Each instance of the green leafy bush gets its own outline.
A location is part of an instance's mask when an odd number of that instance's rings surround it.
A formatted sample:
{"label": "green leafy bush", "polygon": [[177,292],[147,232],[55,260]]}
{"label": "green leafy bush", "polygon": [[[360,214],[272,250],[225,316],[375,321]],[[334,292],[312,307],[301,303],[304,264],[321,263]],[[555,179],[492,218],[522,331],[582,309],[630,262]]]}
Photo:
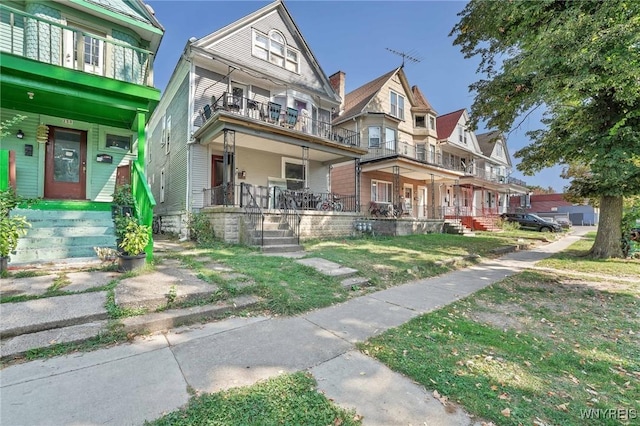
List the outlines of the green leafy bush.
{"label": "green leafy bush", "polygon": [[202,213],[192,213],[189,217],[189,234],[191,239],[200,245],[209,245],[213,243],[215,238],[215,234],[211,223],[206,215]]}

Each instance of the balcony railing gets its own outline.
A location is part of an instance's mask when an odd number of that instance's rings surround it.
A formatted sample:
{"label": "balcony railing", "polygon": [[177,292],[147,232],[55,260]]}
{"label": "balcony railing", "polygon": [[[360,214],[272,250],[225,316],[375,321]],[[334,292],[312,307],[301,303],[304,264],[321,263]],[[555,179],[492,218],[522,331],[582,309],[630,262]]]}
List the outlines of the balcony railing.
{"label": "balcony railing", "polygon": [[68,68],[140,85],[153,86],[153,56],[152,52],[131,45],[38,17],[0,4],[0,52],[4,52],[49,64]]}
{"label": "balcony railing", "polygon": [[314,118],[305,110],[299,111],[295,108],[287,107],[274,102],[262,102],[225,92],[210,105],[206,105],[201,111],[201,115],[203,123],[210,119],[215,111],[222,111],[267,123],[274,126],[283,127],[294,131],[319,137],[333,141],[343,145],[359,147],[360,143],[359,133],[341,128],[333,127],[331,123],[321,121]]}
{"label": "balcony railing", "polygon": [[369,152],[362,157],[362,161],[378,159],[389,157],[401,156],[415,160],[428,165],[455,171],[463,171],[463,168],[458,164],[445,160],[441,153],[434,153],[428,152],[420,145],[414,145],[404,141],[386,141],[377,146],[371,146],[368,148]]}
{"label": "balcony railing", "polygon": [[507,183],[521,186],[526,187],[527,185],[525,181],[515,178],[511,177],[507,177]]}

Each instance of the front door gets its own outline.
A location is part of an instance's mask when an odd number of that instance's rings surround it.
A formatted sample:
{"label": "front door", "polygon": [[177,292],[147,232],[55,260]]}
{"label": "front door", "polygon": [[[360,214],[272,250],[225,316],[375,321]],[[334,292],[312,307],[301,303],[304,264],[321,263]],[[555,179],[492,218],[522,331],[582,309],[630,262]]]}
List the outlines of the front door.
{"label": "front door", "polygon": [[67,199],[82,200],[86,199],[86,159],[87,133],[83,131],[53,127],[49,126],[49,138],[46,145],[45,166],[45,174],[44,197],[51,199]]}

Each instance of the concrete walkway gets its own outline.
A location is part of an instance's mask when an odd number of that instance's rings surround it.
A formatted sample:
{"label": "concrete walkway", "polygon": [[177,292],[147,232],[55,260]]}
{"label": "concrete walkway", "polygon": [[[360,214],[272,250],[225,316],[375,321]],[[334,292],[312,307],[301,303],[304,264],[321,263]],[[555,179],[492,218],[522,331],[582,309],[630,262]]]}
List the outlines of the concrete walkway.
{"label": "concrete walkway", "polygon": [[277,318],[266,317],[232,318],[208,324],[175,329],[167,333],[139,339],[130,344],[11,366],[0,371],[0,423],[10,425],[137,425],[179,408],[189,400],[189,387],[200,392],[214,392],[239,386],[245,386],[281,373],[305,370],[314,374],[321,391],[341,406],[354,409],[362,416],[364,425],[468,425],[481,423],[461,410],[446,408],[422,387],[355,350],[354,344],[468,295],[497,281],[532,266],[535,262],[567,247],[580,238],[575,231],[573,235],[530,251],[521,251],[441,276],[412,282],[298,316]]}

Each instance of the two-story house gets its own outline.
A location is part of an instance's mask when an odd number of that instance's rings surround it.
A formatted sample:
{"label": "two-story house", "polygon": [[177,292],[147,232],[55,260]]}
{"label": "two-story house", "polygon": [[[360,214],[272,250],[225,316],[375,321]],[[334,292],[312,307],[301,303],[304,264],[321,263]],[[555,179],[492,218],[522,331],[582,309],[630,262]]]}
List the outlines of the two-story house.
{"label": "two-story house", "polygon": [[300,223],[300,212],[322,209],[355,209],[354,195],[339,204],[329,197],[329,177],[332,165],[348,161],[354,169],[357,160],[363,153],[357,132],[334,127],[330,119],[342,102],[282,1],[276,1],[206,36],[188,40],[160,102],[150,121],[150,156],[148,160],[149,182],[157,203],[154,213],[162,219],[162,230],[185,236],[188,231],[188,218],[194,212],[206,213],[213,224],[216,237],[231,242],[244,242],[243,229],[260,227],[265,213],[276,210]]}
{"label": "two-story house", "polygon": [[0,3],[0,71],[1,121],[20,119],[0,141],[1,160],[0,170],[21,197],[42,199],[30,209],[21,211],[33,225],[26,237],[21,240],[16,254],[11,257],[11,264],[75,257],[95,257],[94,246],[116,247],[111,214],[111,202],[120,165],[127,169],[132,162],[131,173],[123,171],[122,180],[130,182],[135,188],[140,211],[145,209],[149,220],[153,204],[144,174],[145,141],[147,120],[160,99],[160,91],[153,87],[153,61],[164,33],[152,10],[139,0],[115,0],[33,1],[15,0]]}
{"label": "two-story house", "polygon": [[[334,119],[334,125],[357,132],[368,151],[360,160],[357,169],[353,170],[349,164],[335,166],[331,174],[332,190],[338,192],[357,190],[362,212],[368,209],[371,214],[398,217],[410,217],[418,219],[454,219],[473,229],[484,229],[482,216],[495,216],[505,209],[508,194],[527,190],[508,179],[512,167],[503,137],[498,143],[494,137],[483,137],[480,141],[467,125],[470,118],[464,109],[439,116],[417,86],[410,87],[402,67],[385,74],[345,95],[340,115]],[[345,73],[339,72],[330,77],[337,92],[344,89]]]}

